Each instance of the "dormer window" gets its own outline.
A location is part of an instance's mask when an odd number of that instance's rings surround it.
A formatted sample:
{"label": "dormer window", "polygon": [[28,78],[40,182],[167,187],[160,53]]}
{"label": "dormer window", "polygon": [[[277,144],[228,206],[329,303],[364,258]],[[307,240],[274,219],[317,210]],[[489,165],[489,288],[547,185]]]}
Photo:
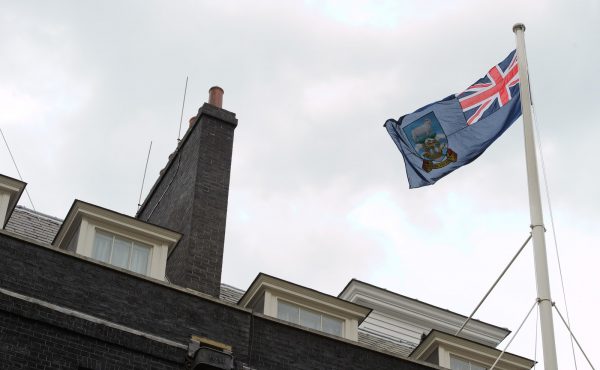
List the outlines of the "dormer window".
{"label": "dormer window", "polygon": [[255,311],[302,327],[351,340],[358,341],[358,326],[372,310],[365,307],[304,287],[261,273],[257,277],[238,303],[242,306],[251,308]]}
{"label": "dormer window", "polygon": [[165,279],[166,262],[169,252],[174,248],[181,236],[179,233],[121,214],[84,202],[76,200],[70,210],[53,243],[58,248],[68,250],[76,253],[110,265],[161,280]]}
{"label": "dormer window", "polygon": [[453,370],[487,370],[502,353],[502,355],[497,365],[497,369],[525,370],[529,370],[535,365],[535,361],[506,352],[503,353],[498,349],[457,336],[435,330],[431,331],[412,352],[409,357],[414,359],[432,363],[441,367]]}

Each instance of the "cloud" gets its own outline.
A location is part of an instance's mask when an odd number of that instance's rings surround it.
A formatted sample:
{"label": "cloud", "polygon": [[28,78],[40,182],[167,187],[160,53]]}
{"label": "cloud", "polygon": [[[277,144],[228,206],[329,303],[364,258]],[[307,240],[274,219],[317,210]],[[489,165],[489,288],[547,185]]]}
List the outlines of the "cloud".
{"label": "cloud", "polygon": [[[382,127],[386,118],[396,118],[468,86],[515,47],[511,27],[518,20],[525,23],[534,102],[574,326],[580,330],[582,343],[592,345],[597,328],[589,308],[600,301],[588,282],[598,280],[595,271],[599,192],[595,161],[596,138],[600,135],[594,111],[598,88],[599,43],[597,2],[527,1],[482,2],[466,1],[446,2],[287,2],[265,1],[207,2],[188,1],[11,3],[0,16],[0,121],[38,209],[63,218],[74,197],[129,214],[135,212],[149,141],[153,141],[146,186],[146,192],[176,145],[185,77],[190,76],[183,126],[206,99],[208,87],[218,84],[225,88],[225,108],[236,112],[239,122],[235,136],[223,281],[245,289],[259,270],[336,295],[352,276],[467,315],[530,231],[521,121],[517,121],[481,158],[430,187],[408,191],[402,158]],[[531,256],[528,248],[477,317],[515,329],[535,295]],[[5,148],[0,153],[0,172],[16,177]],[[533,357],[527,336],[513,348],[517,353]],[[560,301],[560,291],[553,279],[553,295]]]}

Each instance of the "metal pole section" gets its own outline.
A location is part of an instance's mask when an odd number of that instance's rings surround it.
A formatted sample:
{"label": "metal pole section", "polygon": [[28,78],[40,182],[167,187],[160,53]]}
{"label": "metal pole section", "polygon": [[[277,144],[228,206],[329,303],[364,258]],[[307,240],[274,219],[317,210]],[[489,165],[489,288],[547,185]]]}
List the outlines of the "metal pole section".
{"label": "metal pole section", "polygon": [[522,245],[518,251],[511,260],[496,280],[470,315],[455,334],[455,336],[458,336],[469,322],[477,311],[493,290],[516,259],[531,239],[532,238],[531,233],[526,240]]}
{"label": "metal pole section", "polygon": [[524,129],[525,148],[531,223],[533,242],[534,258],[536,281],[539,306],[543,353],[545,370],[558,370],[552,311],[552,305],[545,240],[539,181],[532,120],[531,103],[524,35],[525,25],[518,23],[512,27],[516,37],[519,72],[521,101]]}

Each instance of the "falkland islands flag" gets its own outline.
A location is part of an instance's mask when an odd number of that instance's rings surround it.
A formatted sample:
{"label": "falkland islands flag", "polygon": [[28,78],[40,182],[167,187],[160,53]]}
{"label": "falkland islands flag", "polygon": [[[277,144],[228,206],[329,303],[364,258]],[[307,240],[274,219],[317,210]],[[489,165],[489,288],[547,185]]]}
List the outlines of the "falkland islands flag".
{"label": "falkland islands flag", "polygon": [[456,169],[475,160],[521,115],[521,109],[517,58],[516,51],[512,51],[505,60],[490,69],[487,74],[464,91],[428,105],[402,117],[398,120],[389,119],[384,125],[403,156],[410,188],[415,188],[433,184],[438,180]]}

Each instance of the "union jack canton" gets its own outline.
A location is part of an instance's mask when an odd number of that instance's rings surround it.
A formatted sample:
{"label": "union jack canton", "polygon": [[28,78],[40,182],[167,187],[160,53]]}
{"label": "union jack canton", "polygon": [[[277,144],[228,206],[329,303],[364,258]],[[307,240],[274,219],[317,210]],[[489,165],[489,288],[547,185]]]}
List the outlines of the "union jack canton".
{"label": "union jack canton", "polygon": [[493,113],[508,103],[519,92],[519,84],[518,67],[516,50],[513,50],[506,59],[490,69],[486,75],[457,96],[461,107],[465,115],[466,121],[469,126],[477,122]]}

